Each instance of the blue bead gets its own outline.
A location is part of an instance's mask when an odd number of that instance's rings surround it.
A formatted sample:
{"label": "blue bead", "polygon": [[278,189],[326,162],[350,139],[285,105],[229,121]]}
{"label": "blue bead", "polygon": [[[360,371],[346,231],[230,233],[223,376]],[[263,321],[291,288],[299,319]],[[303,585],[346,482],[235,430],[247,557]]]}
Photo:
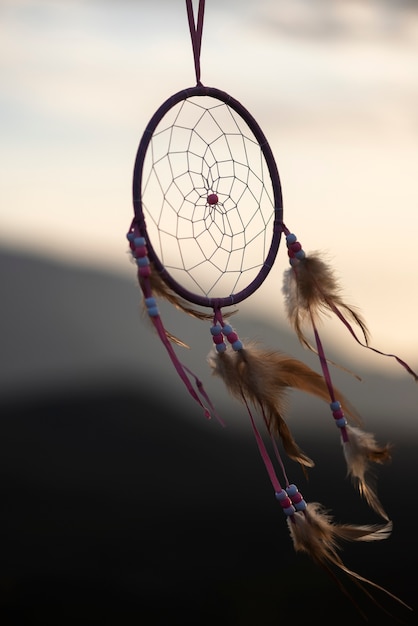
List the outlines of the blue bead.
{"label": "blue bead", "polygon": [[215,335],[219,335],[222,331],[221,332],[221,327],[217,325],[213,325],[210,330],[211,334],[215,336]]}
{"label": "blue bead", "polygon": [[155,307],[156,305],[156,299],[153,297],[149,297],[145,298],[145,303],[148,309],[150,307]]}
{"label": "blue bead", "polygon": [[296,495],[297,492],[298,494],[298,488],[293,483],[286,488],[286,491],[289,497]]}
{"label": "blue bead", "polygon": [[156,317],[159,315],[159,311],[157,307],[149,307],[147,310],[150,317]]}
{"label": "blue bead", "polygon": [[216,344],[215,346],[218,353],[221,353],[226,351],[226,344],[224,343],[219,343],[221,344]]}
{"label": "blue bead", "polygon": [[343,417],[336,420],[335,421],[335,425],[336,423],[337,427],[342,428],[346,426],[347,425],[347,421],[345,417]]}
{"label": "blue bead", "polygon": [[330,407],[332,411],[335,411],[341,409],[341,403],[338,401],[334,401],[330,403]]}
{"label": "blue bead", "polygon": [[133,232],[129,232],[128,234],[127,232],[127,237],[128,241],[133,242],[135,237],[135,236]]}
{"label": "blue bead", "polygon": [[298,503],[294,504],[295,509],[298,511],[302,511],[306,509],[307,505],[305,500],[302,500]]}
{"label": "blue bead", "polygon": [[243,349],[243,345],[241,341],[242,340],[237,340],[231,344],[232,348],[236,351],[238,351]]}
{"label": "blue bead", "polygon": [[299,261],[299,260],[294,257],[289,259],[289,262],[292,267],[297,265]]}
{"label": "blue bead", "polygon": [[223,326],[222,331],[225,336],[226,336],[232,332],[234,332],[233,331],[232,327],[228,324],[227,324]]}
{"label": "blue bead", "polygon": [[286,236],[286,241],[289,246],[297,241],[297,238],[295,234],[291,233]]}
{"label": "blue bead", "polygon": [[280,501],[287,497],[287,495],[286,491],[282,489],[280,492],[275,492],[275,495],[276,499]]}
{"label": "blue bead", "polygon": [[149,265],[150,263],[148,257],[138,257],[140,258],[136,258],[136,263],[138,267],[144,267]]}
{"label": "blue bead", "polygon": [[146,246],[145,238],[143,237],[137,237],[135,238],[134,239],[134,243],[136,247]]}
{"label": "blue bead", "polygon": [[302,249],[295,253],[295,257],[299,260],[303,260],[305,257],[306,256],[304,251]]}
{"label": "blue bead", "polygon": [[293,505],[292,506],[285,508],[282,509],[285,514],[285,515],[290,516],[294,514],[295,513],[295,509]]}

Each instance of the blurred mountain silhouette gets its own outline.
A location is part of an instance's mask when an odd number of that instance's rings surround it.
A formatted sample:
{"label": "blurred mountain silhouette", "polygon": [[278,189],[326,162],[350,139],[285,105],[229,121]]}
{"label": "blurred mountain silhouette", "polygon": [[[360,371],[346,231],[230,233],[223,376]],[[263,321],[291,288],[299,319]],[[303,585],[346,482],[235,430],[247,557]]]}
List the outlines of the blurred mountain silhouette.
{"label": "blurred mountain silhouette", "polygon": [[[0,407],[1,412],[0,467],[1,501],[0,617],[2,625],[35,624],[64,626],[75,623],[123,626],[133,624],[207,625],[222,621],[229,624],[268,626],[292,619],[296,624],[317,614],[325,624],[352,624],[362,622],[353,606],[324,573],[294,551],[250,431],[244,411],[227,397],[204,363],[210,342],[201,324],[171,311],[166,325],[194,348],[184,352],[190,366],[201,377],[228,426],[206,420],[182,386],[146,319],[141,320],[139,291],[135,281],[120,276],[5,250],[0,253],[2,345]],[[367,425],[379,438],[388,437],[395,443],[394,461],[378,470],[380,498],[394,521],[394,532],[388,541],[344,547],[345,564],[415,605],[417,550],[413,496],[416,491],[416,425],[412,423],[417,388],[407,377],[390,379],[370,371],[362,385],[341,371],[336,376],[367,412]],[[307,480],[295,463],[287,468],[307,499],[329,506],[339,522],[378,523],[347,481],[338,436],[321,403],[293,395],[290,422],[300,445],[317,462]],[[277,337],[281,348],[307,360],[307,355],[284,328],[271,329],[265,322],[239,315],[240,336]],[[370,617],[370,624],[396,624],[351,584],[350,591]],[[377,592],[378,601],[407,623],[416,623],[409,613]]]}

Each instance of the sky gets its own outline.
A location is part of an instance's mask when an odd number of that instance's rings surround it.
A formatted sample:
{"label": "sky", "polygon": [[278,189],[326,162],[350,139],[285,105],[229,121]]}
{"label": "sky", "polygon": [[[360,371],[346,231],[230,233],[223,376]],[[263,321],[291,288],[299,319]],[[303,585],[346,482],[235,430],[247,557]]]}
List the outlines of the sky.
{"label": "sky", "polygon": [[[373,345],[385,351],[396,352],[418,369],[416,312],[418,307],[416,247],[418,243],[418,13],[411,2],[384,0],[207,0],[201,53],[202,83],[225,90],[243,103],[261,125],[276,158],[282,184],[286,224],[297,233],[306,251],[323,250],[335,268],[348,301],[361,309],[371,332]],[[131,185],[134,159],[143,130],[155,110],[172,94],[196,83],[184,0],[0,0],[0,244],[132,276],[125,237],[132,215]],[[288,262],[282,249],[272,274],[247,306],[274,320],[283,316],[281,276]],[[343,336],[331,334],[347,350],[355,349]],[[376,356],[360,356],[379,368]]]}

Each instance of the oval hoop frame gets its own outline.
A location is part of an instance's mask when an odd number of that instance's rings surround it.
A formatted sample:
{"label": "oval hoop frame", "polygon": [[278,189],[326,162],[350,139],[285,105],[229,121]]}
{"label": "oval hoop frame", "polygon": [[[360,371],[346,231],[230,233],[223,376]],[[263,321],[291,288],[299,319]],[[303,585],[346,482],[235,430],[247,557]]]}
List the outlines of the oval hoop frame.
{"label": "oval hoop frame", "polygon": [[[134,220],[147,243],[148,255],[150,260],[166,284],[181,297],[188,301],[201,306],[213,308],[219,308],[236,304],[247,298],[259,288],[272,268],[279,248],[282,231],[281,225],[283,218],[282,194],[279,173],[273,154],[266,138],[259,125],[250,113],[235,99],[225,92],[216,88],[208,87],[199,84],[194,87],[183,90],[173,95],[162,104],[150,120],[142,136],[137,152],[134,169],[133,180],[133,203],[135,216]],[[166,269],[156,253],[148,236],[142,204],[142,177],[145,158],[150,141],[156,128],[167,112],[180,102],[195,96],[208,96],[223,102],[232,108],[246,123],[252,132],[259,145],[265,159],[273,188],[274,208],[274,217],[272,239],[267,256],[255,278],[242,290],[234,294],[219,298],[215,298],[193,293],[176,281]]]}

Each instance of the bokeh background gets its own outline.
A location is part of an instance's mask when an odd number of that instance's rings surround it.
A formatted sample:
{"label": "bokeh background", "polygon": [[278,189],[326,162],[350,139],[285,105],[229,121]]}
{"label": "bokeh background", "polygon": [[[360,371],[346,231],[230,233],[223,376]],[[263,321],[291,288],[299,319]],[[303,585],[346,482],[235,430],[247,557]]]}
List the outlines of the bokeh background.
{"label": "bokeh background", "polygon": [[[0,447],[1,514],[0,607],[3,624],[212,624],[222,620],[232,624],[268,624],[320,614],[324,623],[357,623],[357,613],[324,573],[294,554],[244,414],[211,377],[205,362],[210,343],[204,327],[163,308],[167,327],[193,347],[181,356],[204,381],[228,427],[204,419],[187,395],[141,311],[140,298],[124,237],[132,217],[131,182],[134,158],[141,134],[152,114],[167,97],[194,82],[193,56],[183,0],[74,0],[46,1],[0,0],[0,250],[1,297],[0,402],[2,433]],[[248,108],[260,124],[276,156],[282,182],[286,220],[307,248],[327,251],[350,301],[362,309],[376,347],[399,354],[418,370],[416,320],[418,297],[415,250],[418,237],[418,3],[404,0],[207,0],[201,58],[203,83],[228,91]],[[394,443],[394,461],[379,471],[379,494],[394,522],[393,536],[382,544],[344,547],[346,563],[415,605],[417,556],[413,496],[416,491],[417,387],[395,362],[361,350],[338,324],[329,319],[321,330],[330,356],[363,377],[361,383],[341,370],[332,371],[336,382],[360,410],[369,429]],[[331,507],[339,522],[377,522],[347,483],[337,435],[322,404],[294,394],[290,398],[289,420],[304,449],[318,461],[307,480],[291,465],[294,478],[307,498]],[[256,337],[317,367],[314,357],[301,349],[287,327],[280,289],[287,256],[282,253],[261,290],[242,306],[234,321],[241,337]],[[374,623],[396,623],[353,590]],[[416,623],[410,614],[379,596],[387,608],[409,623]]]}

